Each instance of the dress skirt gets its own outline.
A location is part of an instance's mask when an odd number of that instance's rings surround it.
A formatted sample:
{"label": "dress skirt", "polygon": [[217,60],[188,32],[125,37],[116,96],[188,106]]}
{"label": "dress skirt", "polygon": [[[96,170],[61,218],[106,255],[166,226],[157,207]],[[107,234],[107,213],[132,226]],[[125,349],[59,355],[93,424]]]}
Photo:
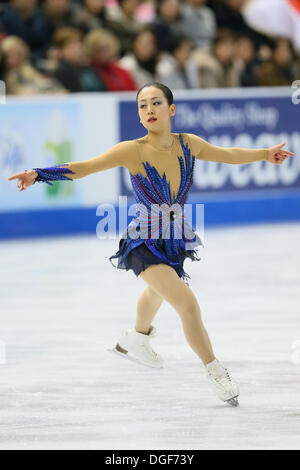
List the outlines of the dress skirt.
{"label": "dress skirt", "polygon": [[[179,277],[183,279],[188,286],[188,280],[191,277],[183,270],[184,259],[189,258],[193,261],[201,261],[195,250],[189,250],[185,251],[181,254],[181,258],[177,265],[168,263],[157,256],[147,247],[145,243],[142,243],[131,249],[125,257],[123,255],[126,245],[126,239],[121,239],[119,243],[119,249],[117,253],[109,258],[112,265],[117,268],[120,269],[132,270],[137,277],[148,267],[155,264],[166,264],[174,269]],[[117,259],[117,264],[112,263],[112,259]]]}

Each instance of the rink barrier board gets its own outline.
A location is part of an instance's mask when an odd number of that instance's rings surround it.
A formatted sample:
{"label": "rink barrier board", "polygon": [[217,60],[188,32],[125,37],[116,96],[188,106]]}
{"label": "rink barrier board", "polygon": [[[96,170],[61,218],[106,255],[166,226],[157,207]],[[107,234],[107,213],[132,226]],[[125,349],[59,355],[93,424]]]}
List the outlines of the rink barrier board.
{"label": "rink barrier board", "polygon": [[[2,121],[0,150],[6,150],[9,163],[16,163],[14,168],[5,167],[6,159],[2,158],[0,193],[0,239],[85,234],[96,234],[96,226],[100,219],[96,214],[96,207],[102,200],[117,206],[119,193],[132,198],[130,183],[123,167],[84,178],[77,183],[57,183],[53,190],[45,185],[37,190],[19,194],[11,184],[7,182],[7,177],[12,173],[36,166],[42,167],[67,161],[81,161],[102,153],[120,140],[135,138],[140,130],[136,114],[135,93],[106,93],[78,94],[61,98],[41,97],[8,98],[6,105],[0,108]],[[298,128],[300,106],[291,105],[291,89],[287,87],[272,87],[274,88],[243,89],[242,95],[240,89],[175,91],[174,96],[178,103],[177,109],[187,105],[191,114],[178,113],[181,118],[173,123],[174,131],[193,132],[221,146],[234,146],[242,144],[252,148],[261,143],[261,136],[267,135],[270,140],[263,141],[263,146],[275,144],[279,139],[287,141],[287,148],[295,152],[297,160],[300,155],[300,135]],[[196,175],[190,193],[189,202],[196,202],[201,198],[205,205],[205,226],[288,221],[300,220],[300,164],[294,171],[295,176],[292,182],[278,179],[277,183],[252,179],[247,185],[233,184],[232,175],[219,187],[217,172],[208,171],[208,182],[203,186]],[[246,120],[243,127],[238,130],[228,122],[220,127],[218,121],[211,123],[215,126],[209,131],[203,127],[207,122],[202,119],[186,125],[180,121],[184,118],[197,118],[197,111],[208,105],[215,117],[228,118],[226,105],[241,112],[245,118],[243,107],[247,99],[252,100],[265,111],[270,110],[278,114],[275,128],[268,128],[267,121],[254,126]],[[18,163],[20,156],[24,159]],[[126,118],[122,119],[122,111]]]}

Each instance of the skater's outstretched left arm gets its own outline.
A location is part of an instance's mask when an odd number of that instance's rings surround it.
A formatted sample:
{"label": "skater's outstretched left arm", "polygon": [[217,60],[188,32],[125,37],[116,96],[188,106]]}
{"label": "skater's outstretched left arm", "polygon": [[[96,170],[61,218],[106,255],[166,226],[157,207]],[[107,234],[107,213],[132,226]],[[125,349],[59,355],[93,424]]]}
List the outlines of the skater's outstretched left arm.
{"label": "skater's outstretched left arm", "polygon": [[284,142],[268,148],[256,149],[250,149],[235,147],[222,147],[211,144],[198,136],[194,134],[185,134],[188,138],[192,152],[196,157],[197,159],[232,164],[245,164],[253,162],[265,160],[275,164],[281,164],[289,156],[294,156],[294,153],[287,151],[282,148],[287,144]]}
{"label": "skater's outstretched left arm", "polygon": [[18,187],[21,192],[36,182],[45,183],[52,185],[51,181],[62,180],[72,180],[82,178],[93,173],[102,171],[116,167],[123,166],[127,168],[131,171],[136,167],[138,159],[137,147],[134,141],[123,141],[113,146],[102,154],[93,158],[87,160],[76,162],[69,162],[51,167],[45,168],[35,168],[10,176],[8,180],[18,179]]}

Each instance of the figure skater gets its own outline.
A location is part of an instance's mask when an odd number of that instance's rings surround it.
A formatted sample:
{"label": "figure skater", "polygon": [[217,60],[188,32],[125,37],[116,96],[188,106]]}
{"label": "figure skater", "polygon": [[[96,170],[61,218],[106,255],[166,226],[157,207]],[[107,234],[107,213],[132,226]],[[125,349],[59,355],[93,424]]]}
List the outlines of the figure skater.
{"label": "figure skater", "polygon": [[[119,250],[108,259],[116,268],[130,270],[143,279],[147,286],[138,300],[135,326],[126,330],[115,345],[115,351],[125,357],[132,357],[147,366],[158,368],[163,367],[163,358],[150,346],[150,340],[157,334],[152,322],[163,301],[167,301],[179,315],[182,323],[184,334],[190,346],[203,363],[208,378],[219,398],[233,406],[238,406],[239,389],[228,369],[223,366],[215,356],[206,330],[203,324],[199,304],[187,281],[189,277],[183,268],[184,259],[188,258],[199,261],[196,248],[202,244],[197,234],[190,230],[189,235],[176,238],[174,234],[182,222],[182,209],[187,200],[188,193],[192,185],[195,159],[234,164],[244,164],[265,160],[274,164],[280,164],[293,153],[283,149],[285,142],[266,149],[224,148],[210,144],[198,136],[190,133],[175,134],[171,132],[171,120],[175,113],[176,108],[171,90],[160,82],[152,82],[146,84],[138,90],[136,99],[140,121],[148,133],[144,137],[118,143],[99,156],[81,162],[70,162],[48,168],[36,168],[16,174],[7,179],[11,180],[18,179],[18,191],[23,191],[36,182],[51,184],[55,180],[72,180],[82,178],[93,173],[121,166],[129,170],[134,195],[139,207],[144,207],[128,226],[126,232],[119,241]],[[151,231],[144,231],[145,237],[131,237],[146,219]],[[163,209],[164,226],[160,221],[157,211],[149,212],[155,206]],[[166,227],[170,236],[165,238],[160,235]],[[195,238],[194,245],[187,244]]]}

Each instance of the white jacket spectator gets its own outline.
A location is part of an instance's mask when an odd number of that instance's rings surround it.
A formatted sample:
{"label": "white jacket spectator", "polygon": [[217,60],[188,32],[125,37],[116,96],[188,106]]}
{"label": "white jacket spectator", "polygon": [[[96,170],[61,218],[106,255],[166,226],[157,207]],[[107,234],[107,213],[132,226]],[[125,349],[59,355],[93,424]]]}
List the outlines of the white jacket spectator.
{"label": "white jacket spectator", "polygon": [[211,47],[216,33],[217,26],[214,12],[204,4],[207,0],[187,0],[181,7],[180,14],[181,12],[181,18],[179,22],[181,27],[181,31],[188,36],[196,48],[207,48]]}
{"label": "white jacket spectator", "polygon": [[118,63],[129,72],[134,79],[139,88],[149,81],[153,81],[156,77],[157,65],[159,61],[156,39],[154,33],[148,26],[144,26],[136,35],[133,41],[133,46],[132,51],[124,56]]}
{"label": "white jacket spectator", "polygon": [[137,59],[135,55],[132,53],[133,54],[128,54],[122,58],[119,62],[120,65],[129,72],[134,79],[138,87],[139,88],[145,84],[146,83],[151,81],[155,78],[154,77],[150,72],[143,68],[142,68]]}
{"label": "white jacket spectator", "polygon": [[229,31],[220,31],[214,41],[214,45],[211,51],[204,49],[197,49],[192,52],[192,57],[198,67],[199,75],[199,79],[201,84],[201,88],[211,88],[240,87],[240,77],[243,69],[243,65],[239,59],[235,58],[234,53],[234,38]]}
{"label": "white jacket spectator", "polygon": [[200,83],[199,78],[198,67],[191,57],[192,45],[190,40],[186,36],[178,35],[174,40],[170,49],[171,53],[165,55],[164,59],[160,61],[157,67],[158,80],[162,82],[172,89],[186,89],[199,88]]}
{"label": "white jacket spectator", "polygon": [[7,94],[20,95],[49,94],[66,93],[66,91],[59,82],[51,78],[47,78],[31,65],[30,60],[30,51],[28,45],[20,38],[12,35],[7,37],[1,42],[0,51],[0,55],[2,58],[4,66],[4,74],[3,78],[6,84],[6,88]]}
{"label": "white jacket spectator", "polygon": [[157,77],[158,81],[162,82],[167,86],[172,89],[192,89],[199,88],[199,79],[198,74],[197,67],[194,62],[189,58],[184,66],[185,67],[180,67],[176,59],[171,55],[169,55],[159,62],[157,69]]}
{"label": "white jacket spectator", "polygon": [[132,50],[132,42],[136,33],[144,26],[136,20],[136,14],[139,3],[139,0],[119,0],[118,4],[107,9],[107,18],[109,22],[109,28],[119,40],[121,44],[121,57]]}

